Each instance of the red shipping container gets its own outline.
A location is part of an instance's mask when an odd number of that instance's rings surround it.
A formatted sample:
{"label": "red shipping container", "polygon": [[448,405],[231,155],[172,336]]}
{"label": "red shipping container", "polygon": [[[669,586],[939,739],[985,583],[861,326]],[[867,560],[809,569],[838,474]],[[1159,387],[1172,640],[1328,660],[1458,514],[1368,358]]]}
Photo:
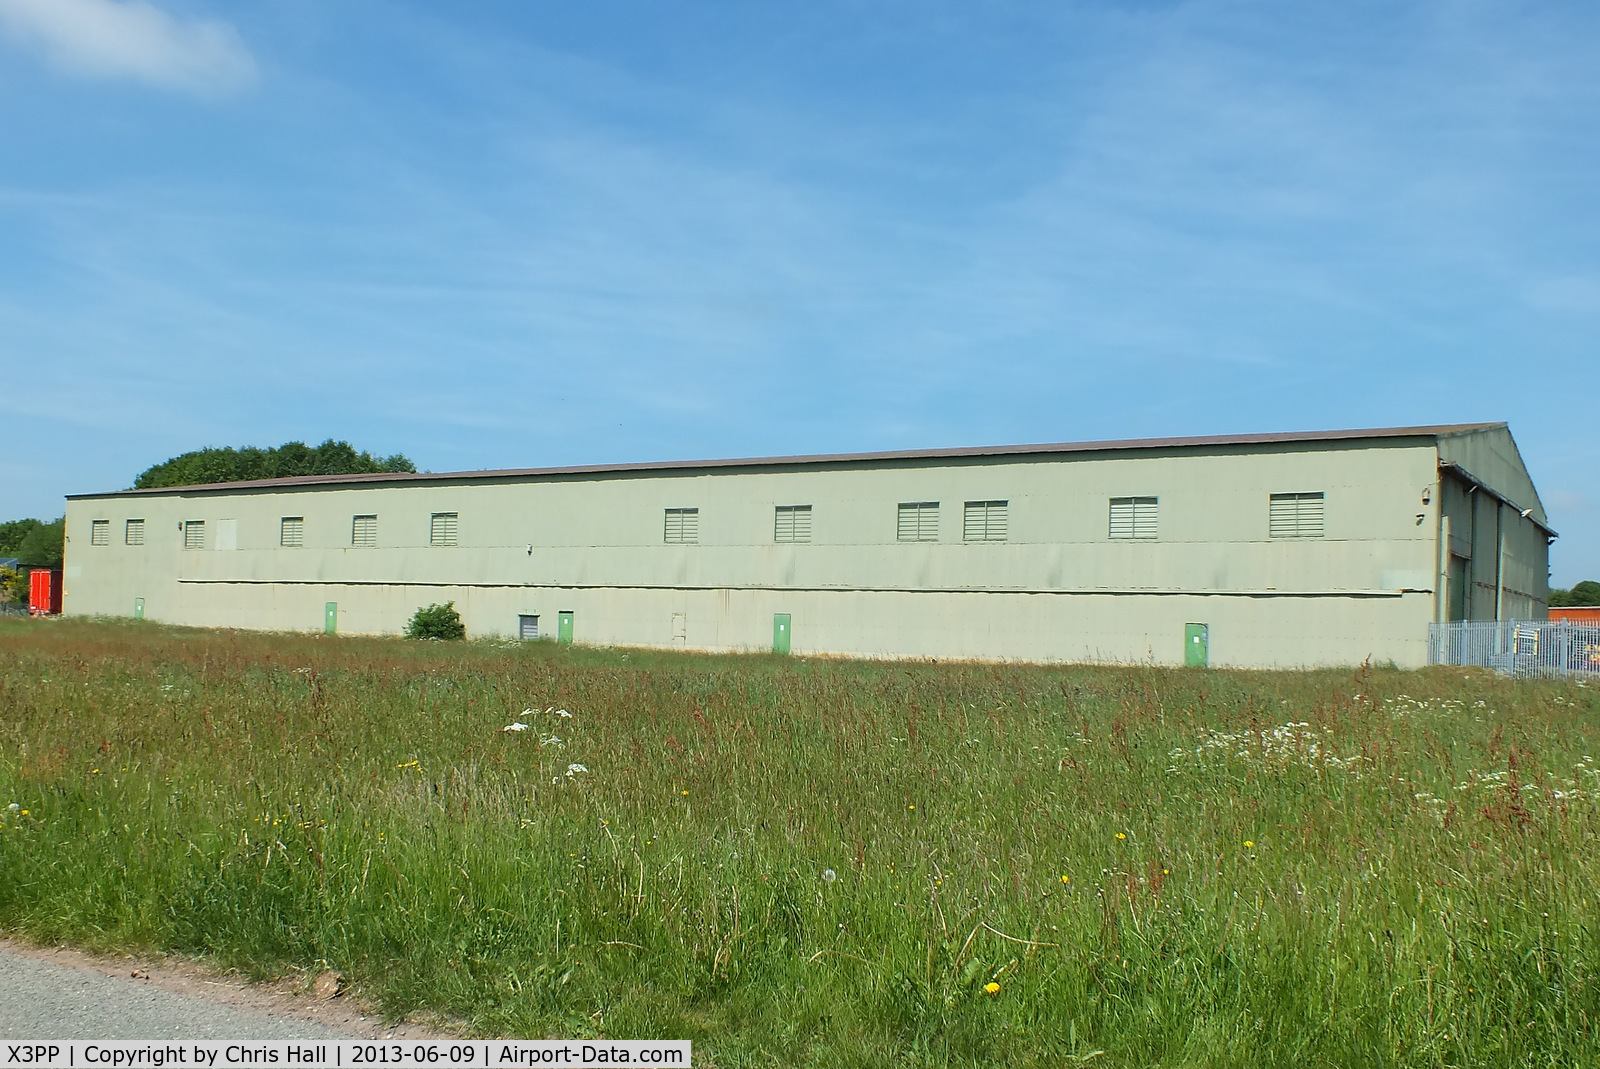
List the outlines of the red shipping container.
{"label": "red shipping container", "polygon": [[33,569],[30,574],[30,612],[35,615],[58,614],[62,612],[62,572],[58,569]]}

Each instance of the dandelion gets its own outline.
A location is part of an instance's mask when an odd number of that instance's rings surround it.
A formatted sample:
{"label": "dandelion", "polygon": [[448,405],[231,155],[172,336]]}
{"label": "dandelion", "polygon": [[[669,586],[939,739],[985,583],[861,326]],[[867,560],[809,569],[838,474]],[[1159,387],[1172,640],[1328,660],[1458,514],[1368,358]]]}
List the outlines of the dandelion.
{"label": "dandelion", "polygon": [[832,884],[837,878],[837,874],[830,868],[822,870],[821,879],[828,884]]}
{"label": "dandelion", "polygon": [[999,984],[994,981],[990,981],[985,985],[984,990],[986,994],[993,995],[997,994],[1001,989]]}
{"label": "dandelion", "polygon": [[687,796],[691,793],[686,789],[681,791],[682,796]]}
{"label": "dandelion", "polygon": [[1060,882],[1064,885],[1070,884],[1071,880],[1070,875],[1063,874],[1060,878]]}
{"label": "dandelion", "polygon": [[1126,840],[1127,837],[1125,833],[1121,832],[1117,832],[1115,836],[1117,840]]}
{"label": "dandelion", "polygon": [[908,811],[914,811],[915,809],[916,808],[914,804],[910,804],[909,806],[908,804]]}
{"label": "dandelion", "polygon": [[1243,846],[1248,849],[1252,849],[1256,846],[1253,840],[1245,840]]}
{"label": "dandelion", "polygon": [[410,768],[420,768],[420,764],[419,760],[414,760],[397,765],[397,768],[401,769]]}
{"label": "dandelion", "polygon": [[22,816],[30,815],[30,810],[26,809],[23,809],[20,811]]}

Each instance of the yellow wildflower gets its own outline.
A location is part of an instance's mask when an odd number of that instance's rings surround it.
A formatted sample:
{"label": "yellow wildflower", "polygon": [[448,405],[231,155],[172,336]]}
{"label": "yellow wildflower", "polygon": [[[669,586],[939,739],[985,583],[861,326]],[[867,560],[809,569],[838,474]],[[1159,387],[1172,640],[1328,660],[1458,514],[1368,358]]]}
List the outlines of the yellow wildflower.
{"label": "yellow wildflower", "polygon": [[991,981],[985,985],[984,990],[987,994],[992,995],[997,994],[1000,990],[1000,986],[997,982]]}
{"label": "yellow wildflower", "polygon": [[1244,845],[1246,849],[1254,848],[1255,844],[1253,840],[1245,840]]}
{"label": "yellow wildflower", "polygon": [[1126,840],[1126,834],[1122,832],[1118,832],[1115,837],[1119,840]]}

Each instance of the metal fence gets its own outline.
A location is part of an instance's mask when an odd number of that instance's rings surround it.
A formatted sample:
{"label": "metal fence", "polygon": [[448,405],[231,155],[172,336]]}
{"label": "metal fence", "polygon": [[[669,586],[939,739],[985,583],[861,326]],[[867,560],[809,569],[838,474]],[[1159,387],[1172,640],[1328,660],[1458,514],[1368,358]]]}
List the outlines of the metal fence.
{"label": "metal fence", "polygon": [[1462,622],[1429,625],[1429,664],[1454,665],[1486,667],[1515,676],[1566,676],[1578,674],[1600,676],[1600,625],[1580,624],[1564,620],[1551,622],[1504,621],[1500,622]]}

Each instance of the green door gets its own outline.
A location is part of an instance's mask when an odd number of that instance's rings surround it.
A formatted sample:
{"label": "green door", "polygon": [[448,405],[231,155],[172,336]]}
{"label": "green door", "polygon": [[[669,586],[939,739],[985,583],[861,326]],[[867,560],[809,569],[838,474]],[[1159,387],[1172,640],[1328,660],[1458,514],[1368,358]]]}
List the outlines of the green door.
{"label": "green door", "polygon": [[141,596],[134,599],[134,619],[141,621],[144,617],[145,600]]}
{"label": "green door", "polygon": [[779,613],[774,615],[773,634],[773,652],[779,654],[789,654],[791,643],[791,619],[788,613]]}
{"label": "green door", "polygon": [[574,614],[570,611],[560,611],[558,615],[558,628],[557,639],[559,644],[572,644],[574,635]]}
{"label": "green door", "polygon": [[1209,638],[1208,633],[1208,625],[1201,623],[1188,623],[1185,627],[1185,665],[1191,667],[1207,667],[1209,662],[1208,657]]}
{"label": "green door", "polygon": [[337,630],[337,623],[338,611],[336,602],[327,602],[325,605],[325,611],[324,630],[326,634],[335,634]]}

